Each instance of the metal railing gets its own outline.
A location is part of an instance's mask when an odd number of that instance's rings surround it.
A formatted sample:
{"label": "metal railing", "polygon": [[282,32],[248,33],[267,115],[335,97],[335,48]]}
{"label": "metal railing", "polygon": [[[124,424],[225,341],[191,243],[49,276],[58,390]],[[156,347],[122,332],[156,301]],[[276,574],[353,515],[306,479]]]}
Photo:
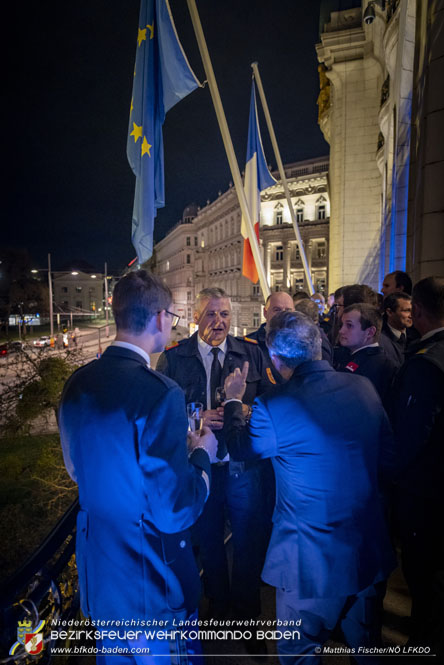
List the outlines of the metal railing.
{"label": "metal railing", "polygon": [[[37,660],[36,656],[31,657],[24,647],[23,643],[17,641],[17,630],[20,622],[30,622],[33,630],[43,620],[48,622],[72,618],[79,610],[79,595],[75,562],[75,540],[76,520],[79,504],[76,499],[40,546],[25,562],[0,588],[0,647],[2,655],[12,651],[9,656],[0,659],[0,664],[25,663],[27,659]],[[38,663],[49,663],[51,659],[51,648],[44,648]],[[49,646],[50,636],[44,638],[44,646]]]}

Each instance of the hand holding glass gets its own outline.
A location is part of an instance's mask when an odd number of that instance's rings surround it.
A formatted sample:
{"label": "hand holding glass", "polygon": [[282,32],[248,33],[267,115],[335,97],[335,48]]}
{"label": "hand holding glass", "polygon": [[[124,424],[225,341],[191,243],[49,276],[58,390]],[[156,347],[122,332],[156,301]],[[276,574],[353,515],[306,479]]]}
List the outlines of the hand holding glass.
{"label": "hand holding glass", "polygon": [[195,432],[201,430],[203,426],[203,404],[199,402],[192,402],[187,404],[187,414],[190,432]]}

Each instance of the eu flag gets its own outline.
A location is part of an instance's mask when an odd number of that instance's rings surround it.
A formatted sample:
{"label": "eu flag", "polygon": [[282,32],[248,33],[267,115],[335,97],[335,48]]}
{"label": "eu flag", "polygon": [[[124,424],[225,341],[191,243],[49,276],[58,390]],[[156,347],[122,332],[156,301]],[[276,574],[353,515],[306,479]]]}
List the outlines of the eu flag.
{"label": "eu flag", "polygon": [[177,36],[169,6],[167,0],[141,0],[133,89],[131,104],[127,146],[127,154],[130,165],[136,177],[136,182],[132,224],[132,241],[137,253],[139,264],[143,263],[151,257],[153,248],[153,234],[154,220],[158,208],[165,206],[164,185],[164,164],[162,127],[166,112],[200,84],[190,68]]}

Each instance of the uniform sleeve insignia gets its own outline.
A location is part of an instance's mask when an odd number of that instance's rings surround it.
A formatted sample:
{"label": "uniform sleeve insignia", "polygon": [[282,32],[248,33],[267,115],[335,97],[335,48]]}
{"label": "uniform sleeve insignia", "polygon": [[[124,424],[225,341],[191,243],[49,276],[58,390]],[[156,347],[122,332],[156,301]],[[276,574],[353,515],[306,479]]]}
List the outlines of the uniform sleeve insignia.
{"label": "uniform sleeve insignia", "polygon": [[274,378],[271,370],[270,367],[267,367],[266,370],[267,377],[272,384],[276,385],[276,382]]}
{"label": "uniform sleeve insignia", "polygon": [[420,350],[416,352],[416,355],[420,354],[424,354],[428,351],[428,347],[424,347],[426,348],[420,349]]}
{"label": "uniform sleeve insignia", "polygon": [[170,349],[174,348],[179,345],[179,342],[176,341],[172,343],[172,344],[165,348],[165,351],[169,351]]}
{"label": "uniform sleeve insignia", "polygon": [[250,338],[246,336],[244,336],[243,339],[245,341],[254,344],[258,345],[258,341],[254,339]]}
{"label": "uniform sleeve insignia", "polygon": [[351,361],[346,365],[345,369],[349,371],[354,372],[359,368],[359,365]]}

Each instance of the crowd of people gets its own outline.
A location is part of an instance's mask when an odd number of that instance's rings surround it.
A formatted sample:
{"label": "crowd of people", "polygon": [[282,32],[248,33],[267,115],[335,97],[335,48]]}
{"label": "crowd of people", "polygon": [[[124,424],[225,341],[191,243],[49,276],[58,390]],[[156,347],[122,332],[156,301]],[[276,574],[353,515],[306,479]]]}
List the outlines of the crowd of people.
{"label": "crowd of people", "polygon": [[[194,317],[198,330],[191,336],[164,348],[177,321],[168,287],[147,271],[135,271],[120,279],[112,296],[117,338],[100,359],[77,370],[66,383],[58,415],[66,468],[79,487],[80,508],[77,535],[77,558],[83,614],[97,620],[186,621],[196,618],[201,588],[195,559],[202,565],[206,618],[218,621],[253,619],[261,614],[261,579],[276,588],[276,619],[298,626],[297,638],[280,638],[277,647],[282,663],[321,663],[321,645],[340,629],[345,643],[355,650],[355,662],[378,663],[378,656],[359,656],[359,649],[381,646],[382,603],[388,577],[396,565],[396,548],[400,547],[402,568],[412,597],[411,644],[430,647],[434,653],[442,653],[442,626],[444,622],[444,538],[442,534],[444,410],[444,278],[429,277],[413,285],[407,273],[397,271],[385,277],[380,295],[366,285],[346,285],[329,296],[328,310],[322,294],[275,292],[264,303],[264,325],[242,339],[230,334],[231,302],[222,288],[205,288],[197,296]],[[152,636],[123,639],[123,647],[147,646],[151,656],[131,656],[140,663],[187,662],[202,661],[199,642],[176,636],[168,642]],[[202,430],[189,432],[185,404],[202,404]],[[227,516],[230,524],[233,544],[231,570],[225,546]],[[150,354],[164,350],[154,371],[150,365]],[[261,646],[255,640],[246,645],[257,653]]]}

